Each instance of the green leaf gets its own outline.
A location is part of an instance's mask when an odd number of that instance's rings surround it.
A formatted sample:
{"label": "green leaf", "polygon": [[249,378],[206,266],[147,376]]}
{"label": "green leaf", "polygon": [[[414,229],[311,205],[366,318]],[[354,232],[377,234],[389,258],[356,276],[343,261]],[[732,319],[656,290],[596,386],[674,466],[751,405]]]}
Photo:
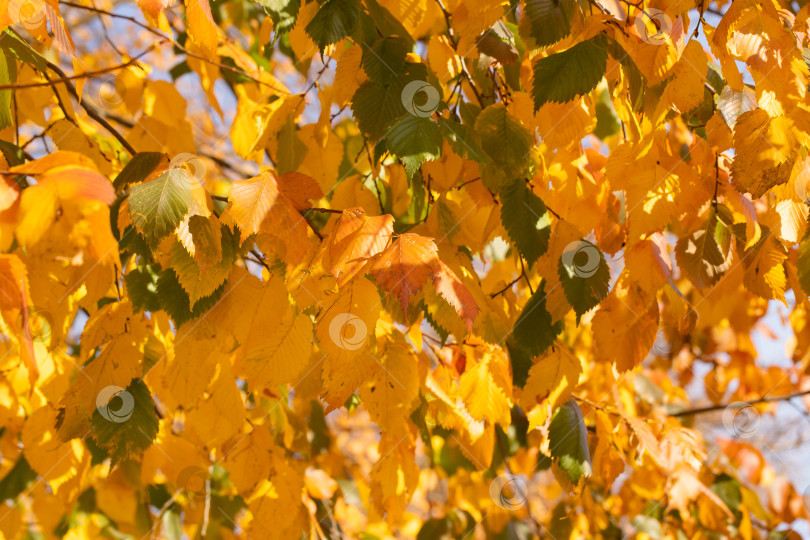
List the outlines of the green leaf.
{"label": "green leaf", "polygon": [[152,180],[132,187],[128,199],[129,210],[132,222],[136,228],[145,238],[153,249],[161,239],[175,230],[184,218],[192,202],[191,187],[192,180],[190,174],[183,168],[171,168]]}
{"label": "green leaf", "polygon": [[99,404],[92,417],[93,438],[100,447],[107,450],[114,464],[141,453],[151,445],[157,435],[159,423],[150,390],[141,379],[135,378],[127,388],[110,397],[109,402]]}
{"label": "green leaf", "polygon": [[141,267],[138,267],[131,270],[125,275],[124,280],[128,298],[130,299],[135,310],[144,311],[157,311],[161,308],[160,300],[157,294],[157,289],[158,275],[149,265]]}
{"label": "green leaf", "polygon": [[482,163],[490,163],[489,157],[475,140],[469,127],[454,120],[449,120],[439,116],[438,119],[439,128],[443,137],[452,147],[455,153],[462,157]]}
{"label": "green leaf", "polygon": [[238,250],[238,238],[233,235],[229,227],[220,226],[221,236],[212,240],[220,244],[220,258],[212,262],[203,263],[194,258],[178,240],[170,247],[170,262],[180,284],[189,296],[190,307],[194,308],[197,302],[212,294],[224,284],[228,277],[235,259],[235,255]]}
{"label": "green leaf", "polygon": [[17,146],[10,142],[6,141],[0,141],[0,150],[10,166],[16,166],[26,162],[25,152]]}
{"label": "green leaf", "polygon": [[510,179],[519,177],[527,167],[530,161],[530,151],[534,143],[531,133],[525,128],[508,112],[503,104],[492,104],[479,114],[475,121],[475,130],[480,137],[482,148],[492,160],[506,175]]}
{"label": "green leaf", "polygon": [[531,35],[539,47],[548,47],[558,42],[570,34],[571,30],[571,22],[579,7],[576,0],[525,0],[525,12],[530,24]]}
{"label": "green leaf", "polygon": [[407,114],[395,122],[387,132],[386,137],[388,148],[392,153],[403,159],[409,180],[424,162],[440,158],[442,147],[442,137],[438,126],[432,119]]}
{"label": "green leaf", "polygon": [[512,330],[512,335],[516,345],[533,356],[537,356],[542,353],[553,344],[555,338],[563,329],[562,320],[552,324],[552,318],[546,308],[546,294],[544,290],[545,283],[544,279],[525,305]]}
{"label": "green leaf", "polygon": [[183,531],[178,513],[170,509],[163,513],[162,522],[162,528],[164,533],[169,540],[181,540],[183,537]]}
{"label": "green leaf", "polygon": [[451,332],[436,321],[429,311],[426,305],[423,309],[425,320],[434,329],[441,339],[442,344],[446,341],[449,336]]}
{"label": "green leaf", "polygon": [[583,476],[590,476],[593,471],[588,447],[587,430],[581,410],[577,403],[571,398],[567,403],[557,409],[553,415],[549,429],[549,445],[552,457],[558,460],[561,468],[566,472],[573,483],[577,485]]}
{"label": "green leaf", "polygon": [[318,46],[321,51],[327,46],[337,42],[351,34],[359,18],[360,10],[356,0],[326,0],[320,7],[316,15],[305,28],[306,32]]}
{"label": "green leaf", "polygon": [[385,133],[388,126],[397,118],[406,113],[405,109],[401,102],[401,96],[402,86],[395,84],[382,87],[370,81],[366,81],[358,88],[353,97],[351,106],[356,120],[361,131],[373,141],[379,140]]}
{"label": "green leaf", "polygon": [[600,93],[598,98],[595,102],[595,110],[597,121],[596,127],[592,133],[602,140],[618,133],[621,127],[618,117],[613,106],[609,91],[606,89]]}
{"label": "green leaf", "polygon": [[512,368],[512,377],[513,385],[523,388],[528,380],[528,375],[532,365],[532,356],[515,344],[513,338],[509,336],[505,343]]}
{"label": "green leaf", "polygon": [[127,185],[142,182],[148,175],[154,171],[161,161],[163,154],[159,152],[140,152],[132,158],[116,177],[114,181],[113,186],[116,191]]}
{"label": "green leaf", "polygon": [[404,73],[398,78],[385,85],[380,85],[370,81],[364,82],[355,93],[352,99],[352,111],[360,129],[370,140],[377,141],[385,135],[386,131],[393,122],[408,112],[403,103],[403,93],[409,82],[420,81],[426,90],[420,93],[438,91],[426,82],[428,77],[426,67],[422,64],[406,63]]}
{"label": "green leaf", "polygon": [[11,53],[20,61],[30,65],[40,72],[45,72],[47,65],[47,61],[41,54],[36,51],[24,40],[15,33],[8,27],[0,36],[0,50],[12,52]]}
{"label": "green leaf", "polygon": [[586,94],[595,88],[602,79],[606,71],[608,54],[606,39],[602,36],[597,36],[573,46],[565,51],[539,59],[534,66],[534,83],[533,96],[536,111],[547,102],[570,102],[578,96]]}
{"label": "green leaf", "polygon": [[739,482],[729,475],[723,473],[718,476],[710,487],[711,491],[715,493],[726,505],[731,511],[737,513],[742,503],[742,494]]}
{"label": "green leaf", "polygon": [[257,0],[258,4],[264,7],[266,13],[270,16],[274,23],[273,28],[276,39],[282,34],[287,32],[294,26],[300,7],[300,0]]}
{"label": "green leaf", "polygon": [[509,235],[510,239],[520,253],[528,261],[530,268],[537,259],[547,251],[551,231],[549,214],[542,200],[534,194],[524,181],[516,180],[509,183],[500,193],[501,201],[501,220]]}
{"label": "green leaf", "polygon": [[799,245],[798,258],[797,262],[798,276],[799,283],[802,289],[806,294],[810,295],[810,232],[807,232]]}
{"label": "green leaf", "polygon": [[37,478],[37,473],[31,468],[24,455],[20,455],[15,464],[0,481],[0,502],[11,499],[16,500],[19,494],[23,492]]}
{"label": "green leaf", "polygon": [[558,273],[566,298],[574,309],[577,316],[577,323],[582,315],[594,307],[607,296],[609,289],[610,274],[608,265],[601,251],[593,244],[585,240],[570,243],[565,249],[558,263]]}
{"label": "green leaf", "polygon": [[436,518],[432,518],[423,523],[416,537],[416,540],[428,540],[442,538],[445,536],[448,530],[448,518],[444,518],[440,519]]}
{"label": "green leaf", "polygon": [[402,24],[388,9],[381,5],[375,0],[366,0],[365,4],[375,27],[381,33],[386,36],[397,36],[407,40],[409,49],[413,44],[413,38],[407,30]]}
{"label": "green leaf", "polygon": [[502,21],[498,21],[490,28],[485,31],[477,40],[477,46],[480,52],[495,59],[504,66],[513,64],[520,59],[520,53],[516,47],[515,38],[510,28]]}
{"label": "green leaf", "polygon": [[370,80],[380,85],[388,84],[400,77],[406,62],[406,57],[410,49],[410,45],[403,37],[389,36],[378,40],[370,47],[364,47],[362,55],[361,65]]}
{"label": "green leaf", "polygon": [[225,286],[224,283],[210,295],[199,299],[194,305],[194,310],[190,306],[190,300],[173,271],[169,269],[162,272],[159,277],[157,285],[158,295],[162,308],[172,319],[177,327],[200,316],[215,305],[221,296]]}
{"label": "green leaf", "polygon": [[[4,50],[0,50],[0,84],[12,84],[16,82],[16,61],[12,55]],[[14,89],[0,90],[0,129],[4,129],[13,125],[13,120],[11,108]]]}
{"label": "green leaf", "polygon": [[[573,526],[571,516],[571,512],[565,500],[561,500],[553,509],[549,525],[549,532],[552,537],[560,539],[565,538],[570,538],[573,531]],[[552,466],[550,458],[548,461],[548,467]]]}

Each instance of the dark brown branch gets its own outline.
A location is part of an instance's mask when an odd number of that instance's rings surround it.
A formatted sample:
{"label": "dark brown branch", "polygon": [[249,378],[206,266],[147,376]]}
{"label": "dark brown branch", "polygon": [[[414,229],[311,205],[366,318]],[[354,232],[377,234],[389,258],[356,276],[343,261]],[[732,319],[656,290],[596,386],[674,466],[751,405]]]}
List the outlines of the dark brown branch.
{"label": "dark brown branch", "polygon": [[509,289],[516,283],[522,279],[523,277],[523,273],[520,274],[520,275],[500,290],[494,293],[491,293],[489,297],[494,298],[504,293]]}
{"label": "dark brown branch", "polygon": [[[69,92],[85,110],[87,114],[114,136],[129,153],[134,156],[137,152],[121,133],[119,132],[90,104],[83,97],[80,99],[76,90],[72,83],[68,81],[62,82],[55,82],[55,84],[64,84]],[[64,71],[48,60],[47,64],[48,68],[57,73],[63,79],[68,79]]]}
{"label": "dark brown branch", "polygon": [[471,183],[476,181],[481,180],[481,176],[473,179],[466,181],[459,185],[454,187],[453,189],[455,190],[459,190],[463,188],[465,186]]}
{"label": "dark brown branch", "polygon": [[247,72],[241,69],[214,61],[204,56],[188,51],[185,47],[175,40],[159,31],[146,25],[134,18],[127,16],[114,13],[101,9],[74,3],[67,1],[60,1],[60,3],[68,6],[93,12],[110,17],[128,21],[160,38],[169,42],[187,56],[192,57],[210,64],[222,69],[236,73],[249,79],[259,84],[272,88],[280,93],[288,93],[282,89],[254,77]]}
{"label": "dark brown branch", "polygon": [[[451,15],[447,10],[442,0],[435,0],[443,14],[448,30],[448,37],[455,52],[459,52],[457,50],[458,43],[453,32],[451,22]],[[463,75],[467,79],[479,105],[483,110],[484,106],[482,98],[466,66],[464,59],[462,57],[461,62],[461,70]]]}
{"label": "dark brown branch", "polygon": [[97,70],[87,72],[71,76],[61,77],[58,79],[51,79],[47,81],[41,82],[22,83],[6,84],[0,85],[0,90],[34,88],[51,86],[54,84],[63,83],[79,79],[92,78],[112,72],[127,68],[132,65],[137,63],[140,58],[152,50],[151,48],[125,63]]}
{"label": "dark brown branch", "polygon": [[[678,417],[689,416],[706,413],[720,411],[727,408],[732,404],[720,404],[716,405],[690,409],[668,414],[672,417]],[[764,403],[768,403],[784,401],[788,401],[795,398],[810,395],[810,390],[807,390],[782,396],[766,397],[760,398],[752,401],[746,402],[749,405],[754,405]]]}

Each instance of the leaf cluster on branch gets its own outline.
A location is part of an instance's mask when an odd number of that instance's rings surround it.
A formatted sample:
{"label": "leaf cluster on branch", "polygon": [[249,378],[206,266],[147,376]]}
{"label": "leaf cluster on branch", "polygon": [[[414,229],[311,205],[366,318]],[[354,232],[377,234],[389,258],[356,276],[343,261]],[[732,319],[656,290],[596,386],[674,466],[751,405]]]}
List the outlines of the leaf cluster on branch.
{"label": "leaf cluster on branch", "polygon": [[[253,0],[117,1],[2,0],[0,9],[0,539],[45,538],[625,538],[790,538],[794,521],[810,516],[801,478],[765,458],[768,439],[784,438],[786,404],[809,417],[810,173],[810,6],[751,0],[716,3],[609,0]],[[784,361],[771,366],[758,338],[776,323],[789,338]]]}

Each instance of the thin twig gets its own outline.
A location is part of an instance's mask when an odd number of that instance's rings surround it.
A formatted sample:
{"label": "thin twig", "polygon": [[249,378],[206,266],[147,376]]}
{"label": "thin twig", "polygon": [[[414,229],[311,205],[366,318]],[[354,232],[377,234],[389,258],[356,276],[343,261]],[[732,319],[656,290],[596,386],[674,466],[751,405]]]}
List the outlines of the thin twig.
{"label": "thin twig", "polygon": [[63,83],[71,81],[95,77],[126,68],[139,62],[137,61],[146,54],[151,52],[152,48],[150,48],[127,62],[113,66],[97,70],[90,71],[70,76],[61,77],[58,79],[52,79],[42,82],[18,83],[0,85],[0,90],[17,89],[21,89],[52,86],[54,84]]}
{"label": "thin twig", "polygon": [[[442,0],[435,0],[443,14],[448,30],[448,37],[455,52],[457,52],[458,41],[456,39],[453,32],[451,21],[451,15],[447,10]],[[482,109],[485,107],[481,96],[473,81],[472,77],[467,68],[463,58],[461,60],[461,69],[462,73],[468,80],[470,86],[478,102]]]}
{"label": "thin twig", "polygon": [[[87,114],[114,136],[129,153],[134,156],[137,152],[121,133],[114,128],[84,97],[80,98],[73,84],[68,81],[64,81],[56,84],[64,84],[69,92],[85,110]],[[47,63],[48,68],[57,73],[63,79],[67,79],[65,72],[58,66],[49,61]],[[154,44],[150,49],[158,45]]]}
{"label": "thin twig", "polygon": [[494,298],[504,293],[508,290],[515,284],[523,278],[523,274],[521,272],[521,275],[520,275],[500,290],[494,293],[491,293],[489,297]]}
{"label": "thin twig", "polygon": [[204,56],[193,53],[188,50],[181,44],[172,38],[153,28],[152,28],[132,17],[122,15],[97,8],[83,5],[63,0],[59,3],[76,8],[91,11],[103,15],[118,19],[125,20],[134,24],[158,37],[170,42],[174,47],[181,51],[187,56],[192,57],[210,64],[222,69],[236,73],[249,79],[258,84],[270,87],[281,93],[289,93],[274,85],[261,80],[251,75],[247,71],[231,66],[214,61]]}
{"label": "thin twig", "polygon": [[[669,414],[669,416],[674,417],[690,416],[694,415],[724,410],[733,404],[718,404],[718,405],[689,409]],[[786,401],[799,397],[810,395],[810,390],[807,390],[782,396],[760,398],[752,401],[744,402],[748,405],[754,405],[764,403],[768,403]]]}

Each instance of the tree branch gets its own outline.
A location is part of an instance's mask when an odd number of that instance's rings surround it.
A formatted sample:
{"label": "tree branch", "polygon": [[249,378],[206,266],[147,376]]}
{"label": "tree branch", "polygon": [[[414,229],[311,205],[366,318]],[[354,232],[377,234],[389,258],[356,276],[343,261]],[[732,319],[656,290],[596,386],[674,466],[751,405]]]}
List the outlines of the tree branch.
{"label": "tree branch", "polygon": [[[64,84],[69,92],[85,110],[87,114],[114,136],[129,153],[134,156],[137,152],[121,133],[119,132],[90,104],[83,97],[80,99],[74,85],[68,81],[64,81],[61,83],[55,81],[55,84]],[[47,61],[48,68],[57,73],[63,80],[68,78],[64,71],[59,67],[51,62]]]}
{"label": "tree branch", "polygon": [[43,82],[19,83],[6,84],[0,85],[0,90],[17,89],[21,89],[52,86],[53,84],[64,83],[69,81],[96,77],[104,74],[123,69],[137,63],[139,59],[147,53],[151,52],[152,48],[150,48],[125,63],[97,70],[85,72],[80,74],[64,77],[57,79],[53,79]]}
{"label": "tree branch", "polygon": [[222,69],[236,73],[249,79],[261,85],[267,86],[281,93],[289,93],[274,85],[258,79],[247,72],[239,68],[219,63],[204,56],[193,53],[188,50],[181,44],[172,38],[132,17],[118,14],[94,7],[82,5],[67,1],[62,0],[60,3],[68,6],[127,21],[138,26],[156,36],[169,42],[187,56],[192,57],[210,64]]}
{"label": "tree branch", "polygon": [[[668,414],[672,417],[678,417],[689,416],[706,413],[720,411],[727,408],[732,404],[720,404],[716,405],[690,409]],[[753,405],[764,403],[768,403],[786,401],[799,397],[810,395],[810,390],[807,390],[782,396],[765,397],[745,403]]]}

